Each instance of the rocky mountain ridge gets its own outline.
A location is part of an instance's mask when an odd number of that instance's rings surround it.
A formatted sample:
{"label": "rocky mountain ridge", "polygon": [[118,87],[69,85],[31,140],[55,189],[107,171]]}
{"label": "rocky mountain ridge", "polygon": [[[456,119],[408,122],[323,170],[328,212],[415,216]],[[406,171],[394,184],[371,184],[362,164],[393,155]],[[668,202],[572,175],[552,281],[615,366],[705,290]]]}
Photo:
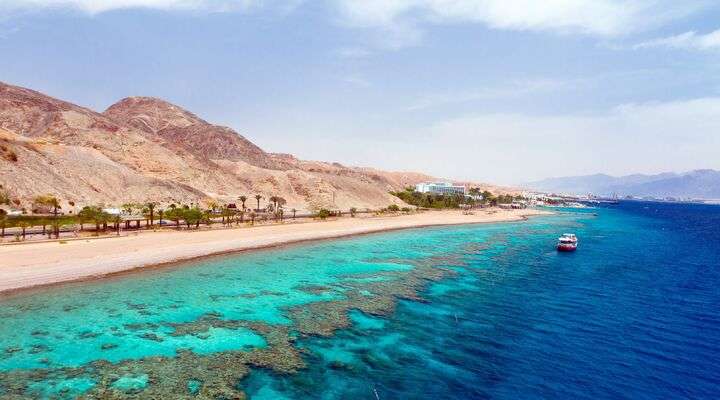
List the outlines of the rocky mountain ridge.
{"label": "rocky mountain ridge", "polygon": [[266,152],[230,128],[214,125],[180,107],[160,99],[148,97],[130,97],[117,102],[101,113],[24,88],[0,83],[0,182],[13,198],[25,205],[35,196],[50,193],[75,204],[109,204],[151,201],[182,203],[207,201],[236,202],[239,196],[280,196],[286,199],[289,207],[305,210],[321,208],[376,208],[402,202],[387,192],[435,178],[419,173],[390,172],[369,168],[348,167],[337,163],[300,160],[291,155]]}

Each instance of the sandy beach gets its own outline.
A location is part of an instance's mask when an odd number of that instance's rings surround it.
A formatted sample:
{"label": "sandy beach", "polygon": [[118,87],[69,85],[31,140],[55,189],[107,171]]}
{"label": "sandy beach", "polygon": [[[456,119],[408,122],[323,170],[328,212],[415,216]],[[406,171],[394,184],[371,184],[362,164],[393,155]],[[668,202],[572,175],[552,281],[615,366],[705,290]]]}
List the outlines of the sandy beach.
{"label": "sandy beach", "polygon": [[156,232],[149,231],[127,236],[58,242],[33,243],[0,246],[0,293],[8,293],[31,288],[66,282],[96,278],[155,265],[166,264],[206,256],[238,251],[264,248],[305,241],[327,239],[383,231],[429,226],[483,223],[521,220],[529,216],[548,213],[540,210],[493,210],[489,211],[477,211],[472,215],[464,215],[458,211],[433,211],[408,215],[361,218],[343,218],[319,222],[295,223],[198,231],[180,231],[164,230]]}

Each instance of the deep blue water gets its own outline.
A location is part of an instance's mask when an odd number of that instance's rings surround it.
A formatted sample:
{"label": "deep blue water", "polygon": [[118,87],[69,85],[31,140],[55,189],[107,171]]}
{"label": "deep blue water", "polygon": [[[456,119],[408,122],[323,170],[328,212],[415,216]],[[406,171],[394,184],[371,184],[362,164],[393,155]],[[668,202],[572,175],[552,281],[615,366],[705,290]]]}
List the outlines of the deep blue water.
{"label": "deep blue water", "polygon": [[[720,399],[720,206],[625,202],[618,206],[584,210],[574,216],[568,214],[559,225],[578,234],[582,243],[575,254],[554,253],[546,229],[532,236],[507,232],[506,246],[466,255],[467,267],[459,276],[431,285],[426,303],[403,301],[393,317],[386,319],[355,315],[357,324],[331,338],[313,338],[301,344],[311,350],[309,370],[297,376],[282,376],[258,371],[243,382],[252,398],[359,398],[402,399],[415,398],[450,399]],[[338,359],[348,367],[336,368]]]}
{"label": "deep blue water", "polygon": [[[720,206],[625,202],[621,205],[579,210],[559,210],[559,214],[516,223],[414,229],[194,261],[186,266],[61,287],[0,301],[0,397],[69,399],[85,395],[99,397],[99,388],[117,398],[145,398],[164,383],[162,398],[192,398],[204,388],[230,385],[257,399],[720,399]],[[299,335],[290,311],[325,302],[341,302],[364,282],[387,281],[399,285],[417,265],[454,270],[456,274],[428,284],[422,294],[425,301],[400,300],[394,314],[382,316],[350,310],[351,325],[328,337]],[[279,373],[276,369],[251,367],[249,375],[229,366],[221,372],[204,364],[207,358],[217,361],[238,353],[254,354],[272,348],[265,334],[252,325],[201,326],[207,314],[221,321],[259,322],[289,332],[307,367],[296,373]],[[556,253],[555,240],[563,232],[575,232],[581,240],[576,253]],[[176,324],[192,324],[198,331],[179,332]],[[381,294],[359,290],[370,302]],[[197,358],[178,357],[181,351],[193,353]],[[231,378],[213,382],[222,372]],[[327,288],[319,291],[306,290],[311,286]]]}

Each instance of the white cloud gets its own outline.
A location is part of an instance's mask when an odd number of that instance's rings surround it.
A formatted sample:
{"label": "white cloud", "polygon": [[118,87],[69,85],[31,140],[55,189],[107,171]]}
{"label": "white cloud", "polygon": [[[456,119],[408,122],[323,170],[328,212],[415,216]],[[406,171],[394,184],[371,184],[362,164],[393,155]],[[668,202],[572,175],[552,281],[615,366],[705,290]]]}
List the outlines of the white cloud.
{"label": "white cloud", "polygon": [[[419,43],[423,38],[425,24],[478,23],[493,29],[528,31],[545,31],[561,33],[576,33],[601,37],[615,37],[660,25],[671,20],[692,14],[713,3],[708,0],[685,0],[681,2],[674,0],[328,0],[338,11],[342,22],[347,26],[377,30],[382,47],[397,48]],[[120,9],[137,8],[148,8],[166,10],[204,10],[215,11],[244,10],[256,7],[273,7],[286,12],[292,11],[307,0],[0,0],[0,13],[14,10],[70,8],[93,14]]]}
{"label": "white cloud", "polygon": [[706,34],[699,34],[694,31],[687,32],[673,36],[646,41],[633,46],[633,49],[651,48],[662,47],[685,49],[698,50],[711,50],[720,49],[720,29]]}
{"label": "white cloud", "polygon": [[[433,94],[420,97],[418,100],[406,108],[407,111],[417,111],[452,104],[462,103],[483,100],[511,98],[531,94],[556,90],[569,86],[569,82],[560,81],[548,79],[537,79],[533,80],[517,81],[503,87],[484,88],[479,90],[447,93]],[[576,81],[575,84],[580,83]]]}
{"label": "white cloud", "polygon": [[3,0],[0,6],[0,10],[54,9],[68,8],[75,9],[92,14],[96,14],[119,9],[140,8],[147,8],[167,10],[205,10],[222,11],[236,9],[247,9],[261,4],[263,0]]}
{"label": "white cloud", "polygon": [[701,9],[708,3],[704,0],[690,0],[679,2],[672,0],[542,0],[366,0],[335,0],[345,23],[353,27],[378,28],[385,30],[383,37],[396,47],[417,42],[422,34],[421,24],[468,23],[479,23],[495,29],[526,31],[547,31],[563,33],[577,33],[602,37],[618,36],[659,25],[670,20],[691,14]]}

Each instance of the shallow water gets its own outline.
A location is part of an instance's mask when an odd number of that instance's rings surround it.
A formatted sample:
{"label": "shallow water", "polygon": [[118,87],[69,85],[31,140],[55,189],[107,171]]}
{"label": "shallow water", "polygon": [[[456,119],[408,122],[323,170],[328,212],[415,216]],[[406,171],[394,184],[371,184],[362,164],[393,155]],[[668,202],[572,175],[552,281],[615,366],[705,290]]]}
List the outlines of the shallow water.
{"label": "shallow water", "polygon": [[[569,212],[519,223],[421,229],[372,235],[230,256],[109,280],[65,286],[0,302],[0,394],[8,398],[74,398],[78,396],[225,398],[246,394],[253,399],[308,398],[594,398],[713,398],[720,390],[720,318],[717,312],[720,301],[720,207],[625,203],[617,207]],[[554,238],[567,230],[580,235],[581,246],[574,255],[554,252]]]}

